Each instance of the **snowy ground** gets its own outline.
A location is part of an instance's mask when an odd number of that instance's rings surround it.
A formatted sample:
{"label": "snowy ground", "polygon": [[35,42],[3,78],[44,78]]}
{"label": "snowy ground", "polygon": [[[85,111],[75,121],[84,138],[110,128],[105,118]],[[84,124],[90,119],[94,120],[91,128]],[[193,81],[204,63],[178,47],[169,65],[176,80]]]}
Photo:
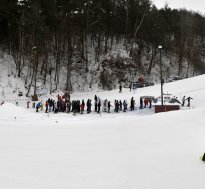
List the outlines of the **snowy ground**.
{"label": "snowy ground", "polygon": [[[113,113],[109,114],[105,113],[98,115],[94,113],[74,116],[70,114],[46,114],[42,112],[37,114],[34,109],[26,109],[26,102],[21,101],[19,108],[9,102],[0,107],[0,188],[205,188],[205,164],[199,159],[205,153],[205,103],[204,99],[205,95],[205,75],[197,77],[172,83],[168,83],[164,85],[165,92],[171,93],[180,98],[184,95],[192,97],[191,108],[189,109],[166,113],[153,114],[153,110],[146,109],[141,111],[122,113],[117,114]],[[107,98],[112,101],[115,99],[128,100],[128,102],[133,95],[138,107],[140,95],[148,95],[159,96],[160,92],[160,85],[147,88],[139,89],[134,92],[129,92],[129,89],[123,89],[123,93],[119,94],[118,90],[106,92],[80,93],[71,94],[73,99],[85,99],[89,98],[93,99],[95,94],[103,99]]]}

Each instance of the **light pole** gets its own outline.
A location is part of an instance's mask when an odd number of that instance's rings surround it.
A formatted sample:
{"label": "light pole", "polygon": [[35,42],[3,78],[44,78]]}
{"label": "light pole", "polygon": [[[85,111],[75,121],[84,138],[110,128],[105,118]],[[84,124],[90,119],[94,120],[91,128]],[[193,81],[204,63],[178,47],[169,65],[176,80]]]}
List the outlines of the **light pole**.
{"label": "light pole", "polygon": [[161,104],[163,107],[163,84],[164,82],[162,76],[162,66],[161,55],[162,45],[159,45],[158,48],[160,51],[160,74],[161,88]]}

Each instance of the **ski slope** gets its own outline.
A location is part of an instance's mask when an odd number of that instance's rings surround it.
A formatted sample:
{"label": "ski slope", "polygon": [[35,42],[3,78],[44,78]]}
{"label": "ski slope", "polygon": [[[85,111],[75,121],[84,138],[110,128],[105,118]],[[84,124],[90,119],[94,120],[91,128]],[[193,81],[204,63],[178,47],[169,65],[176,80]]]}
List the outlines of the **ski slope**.
{"label": "ski slope", "polygon": [[[86,114],[74,116],[71,114],[60,113],[56,114],[35,113],[34,109],[26,109],[26,102],[20,102],[20,106],[18,107],[11,103],[7,102],[0,107],[0,188],[119,188],[205,188],[205,163],[200,160],[205,151],[205,103],[204,99],[205,95],[205,75],[200,76],[171,83],[164,84],[164,91],[172,94],[180,99],[185,95],[193,98],[190,109],[184,108],[183,110],[166,113],[153,114],[153,110],[146,109],[142,110],[137,109],[133,112],[119,113]],[[152,95],[156,97],[160,95],[160,84],[154,86],[145,88],[130,92],[129,89],[123,89],[122,94],[117,90],[109,91],[82,93],[75,93],[71,95],[71,99],[85,99],[89,98],[93,99],[95,94],[103,100],[107,98],[113,102],[114,99],[129,100],[133,96],[136,101],[136,106],[139,106],[139,97],[143,95]],[[56,99],[56,93],[52,96]],[[49,97],[41,97],[44,100]]]}

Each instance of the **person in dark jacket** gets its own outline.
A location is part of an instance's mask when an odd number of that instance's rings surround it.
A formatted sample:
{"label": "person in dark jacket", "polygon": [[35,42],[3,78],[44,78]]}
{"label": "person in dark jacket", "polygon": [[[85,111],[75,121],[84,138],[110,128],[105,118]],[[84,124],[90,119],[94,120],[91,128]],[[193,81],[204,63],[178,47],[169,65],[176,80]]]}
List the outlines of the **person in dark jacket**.
{"label": "person in dark jacket", "polygon": [[118,114],[119,108],[119,104],[118,100],[116,100],[115,105],[115,110]]}
{"label": "person in dark jacket", "polygon": [[96,99],[95,101],[95,112],[97,112],[97,103],[98,103]]}
{"label": "person in dark jacket", "polygon": [[183,95],[182,102],[182,106],[183,108],[186,100],[186,97],[184,96]]}
{"label": "person in dark jacket", "polygon": [[70,113],[71,107],[71,103],[70,98],[67,102],[67,113]]}
{"label": "person in dark jacket", "polygon": [[41,105],[40,101],[38,104],[37,102],[36,108],[36,112],[38,112],[38,110],[41,106]]}
{"label": "person in dark jacket", "polygon": [[57,101],[57,107],[59,113],[60,110],[60,100]]}
{"label": "person in dark jacket", "polygon": [[143,109],[143,100],[144,99],[140,98],[140,109]]}
{"label": "person in dark jacket", "polygon": [[94,101],[97,101],[98,97],[97,99],[97,95],[94,96]]}
{"label": "person in dark jacket", "polygon": [[72,106],[71,111],[72,113],[74,110],[74,99],[71,104],[72,105],[71,108]]}
{"label": "person in dark jacket", "polygon": [[101,103],[101,102],[102,101],[98,100],[97,108],[98,107],[97,113],[100,113]]}
{"label": "person in dark jacket", "polygon": [[114,112],[116,112],[116,101],[118,100],[114,100]]}
{"label": "person in dark jacket", "polygon": [[107,113],[110,113],[111,102],[109,100],[108,105],[108,109]]}
{"label": "person in dark jacket", "polygon": [[132,112],[134,110],[134,106],[135,102],[134,98],[132,96],[130,106]]}
{"label": "person in dark jacket", "polygon": [[90,98],[89,103],[89,112],[91,113],[92,101]]}
{"label": "person in dark jacket", "polygon": [[132,86],[131,82],[129,86],[130,92],[132,88]]}
{"label": "person in dark jacket", "polygon": [[86,104],[87,106],[87,114],[91,113],[91,101],[92,100],[88,99]]}
{"label": "person in dark jacket", "polygon": [[78,105],[76,104],[78,104],[76,100],[73,101],[73,107],[72,105],[73,109],[73,115],[77,115],[76,114],[78,110]]}
{"label": "person in dark jacket", "polygon": [[125,99],[123,102],[123,112],[126,112],[127,108],[127,103]]}
{"label": "person in dark jacket", "polygon": [[122,111],[122,101],[120,99],[119,104],[120,111]]}
{"label": "person in dark jacket", "polygon": [[194,98],[189,97],[186,99],[188,102],[187,107],[190,107],[190,100]]}
{"label": "person in dark jacket", "polygon": [[120,84],[119,89],[119,93],[122,93],[122,86]]}
{"label": "person in dark jacket", "polygon": [[79,99],[77,102],[77,113],[80,113],[81,110],[80,105],[81,105]]}
{"label": "person in dark jacket", "polygon": [[83,110],[84,112],[85,104],[84,99],[83,101],[82,99]]}

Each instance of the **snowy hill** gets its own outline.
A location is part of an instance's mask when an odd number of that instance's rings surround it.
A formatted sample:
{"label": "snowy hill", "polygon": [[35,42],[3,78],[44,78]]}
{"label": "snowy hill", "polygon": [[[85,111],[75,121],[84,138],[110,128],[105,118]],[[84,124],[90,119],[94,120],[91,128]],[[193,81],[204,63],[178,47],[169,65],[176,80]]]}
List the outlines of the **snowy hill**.
{"label": "snowy hill", "polygon": [[[165,83],[164,87],[164,91],[180,98],[185,95],[193,98],[190,109],[166,113],[153,114],[153,110],[145,109],[141,112],[138,108],[140,95],[147,95],[160,96],[160,85],[139,89],[131,92],[125,88],[121,94],[118,90],[108,91],[98,91],[86,93],[72,93],[71,99],[85,99],[89,98],[93,99],[95,94],[103,100],[107,98],[113,102],[114,99],[129,100],[133,96],[136,101],[136,105],[137,109],[133,112],[122,113],[117,114],[113,112],[109,114],[103,112],[101,115],[94,113],[74,116],[70,114],[61,113],[57,114],[46,114],[43,112],[37,113],[32,109],[25,109],[27,103],[22,101],[19,107],[7,102],[0,107],[0,149],[1,153],[0,162],[0,188],[205,188],[205,164],[199,159],[205,153],[205,129],[204,125],[205,121],[205,84],[204,86],[205,75],[170,83]],[[41,97],[44,100],[49,97]],[[57,94],[53,94],[54,99]]]}
{"label": "snowy hill", "polygon": [[26,90],[24,86],[24,81],[21,79],[16,77],[16,66],[12,57],[5,53],[2,53],[1,51],[2,56],[0,58],[0,102],[3,100],[13,100],[19,98],[17,99],[25,99],[25,96],[20,98],[21,97],[18,97],[18,93],[21,92],[25,95],[26,94]]}

